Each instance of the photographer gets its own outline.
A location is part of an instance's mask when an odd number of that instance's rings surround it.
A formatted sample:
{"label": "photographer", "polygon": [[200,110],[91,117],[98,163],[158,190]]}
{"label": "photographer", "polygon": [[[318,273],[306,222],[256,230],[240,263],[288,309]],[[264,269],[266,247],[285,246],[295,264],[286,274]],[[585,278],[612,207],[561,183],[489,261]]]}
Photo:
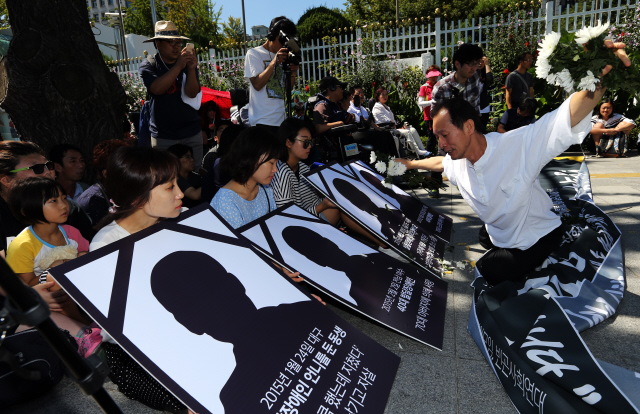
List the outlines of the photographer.
{"label": "photographer", "polygon": [[[283,46],[287,39],[293,37],[298,33],[295,24],[284,16],[273,18],[270,25],[267,40],[263,45],[251,49],[246,53],[244,77],[250,82],[249,121],[252,126],[262,125],[272,127],[275,134],[278,128],[285,118],[285,102],[286,94],[284,69],[282,64],[287,61],[289,54],[289,49]],[[295,83],[298,69],[298,65],[290,64],[291,74],[291,86]]]}

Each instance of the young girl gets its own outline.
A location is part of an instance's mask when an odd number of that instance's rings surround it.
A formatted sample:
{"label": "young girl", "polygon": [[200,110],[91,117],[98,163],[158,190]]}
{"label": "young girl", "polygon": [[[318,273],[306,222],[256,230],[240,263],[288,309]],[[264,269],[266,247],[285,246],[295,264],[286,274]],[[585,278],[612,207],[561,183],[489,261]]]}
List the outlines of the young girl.
{"label": "young girl", "polygon": [[48,178],[40,177],[29,177],[15,184],[10,193],[9,204],[14,215],[22,222],[29,225],[11,243],[8,248],[6,260],[14,272],[28,285],[34,287],[49,305],[53,313],[52,318],[58,326],[73,333],[79,346],[79,353],[83,356],[89,356],[101,342],[100,329],[91,324],[91,320],[79,311],[78,307],[55,283],[48,274],[47,270],[71,259],[87,253],[89,245],[77,229],[66,224],[69,208],[64,191],[60,184]]}
{"label": "young girl", "polygon": [[278,139],[282,148],[286,148],[277,164],[277,170],[271,184],[273,190],[276,206],[280,207],[292,201],[299,207],[316,216],[321,217],[335,226],[341,221],[350,229],[365,237],[379,246],[380,251],[400,260],[406,261],[375,238],[356,223],[347,215],[337,208],[337,206],[328,199],[319,197],[310,184],[300,176],[310,171],[309,167],[301,161],[308,158],[313,142],[311,133],[301,120],[294,118],[288,118],[280,126],[278,132]]}
{"label": "young girl", "polygon": [[237,228],[254,220],[275,209],[276,205],[270,184],[277,170],[277,162],[281,154],[281,148],[276,138],[267,128],[258,126],[248,128],[239,134],[229,151],[221,160],[221,166],[229,175],[230,181],[218,191],[212,200],[211,205],[232,227]]}
{"label": "young girl", "polygon": [[[166,218],[177,217],[180,213],[183,195],[177,184],[179,161],[175,156],[167,152],[144,147],[122,147],[114,152],[107,167],[105,185],[107,192],[112,198],[110,212],[99,224],[100,229],[90,244],[90,250],[93,251],[151,226]],[[110,378],[118,386],[118,390],[129,398],[137,400],[149,407],[174,413],[187,411],[186,407],[159,383],[152,376],[116,344],[106,341],[103,345],[108,366],[111,371]]]}

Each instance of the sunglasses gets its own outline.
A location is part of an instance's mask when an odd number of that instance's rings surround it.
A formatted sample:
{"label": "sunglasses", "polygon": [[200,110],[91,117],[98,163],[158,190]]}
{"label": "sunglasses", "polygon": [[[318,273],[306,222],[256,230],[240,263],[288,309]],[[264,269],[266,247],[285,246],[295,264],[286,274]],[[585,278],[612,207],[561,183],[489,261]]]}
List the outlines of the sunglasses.
{"label": "sunglasses", "polygon": [[39,175],[43,174],[45,169],[45,168],[49,171],[54,171],[54,166],[55,166],[54,162],[50,161],[45,162],[47,163],[41,164],[36,164],[29,167],[22,168],[9,171],[11,172],[9,173],[16,173],[22,171],[28,170],[29,169],[33,170],[34,174]]}
{"label": "sunglasses", "polygon": [[303,143],[303,147],[304,149],[308,149],[309,147],[313,147],[314,144],[313,139],[300,139],[296,138],[295,140]]}

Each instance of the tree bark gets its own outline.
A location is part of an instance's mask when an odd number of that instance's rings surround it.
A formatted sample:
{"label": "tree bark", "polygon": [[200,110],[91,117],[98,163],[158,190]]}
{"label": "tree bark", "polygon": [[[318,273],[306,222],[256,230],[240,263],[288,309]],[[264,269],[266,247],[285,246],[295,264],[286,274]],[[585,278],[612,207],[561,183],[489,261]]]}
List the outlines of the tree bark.
{"label": "tree bark", "polygon": [[[7,55],[0,62],[0,104],[9,114],[23,140],[32,141],[40,145],[47,152],[54,144],[65,143],[74,144],[80,148],[85,158],[90,159],[95,144],[108,139],[122,138],[122,122],[126,107],[126,95],[117,75],[106,66],[91,29],[84,0],[6,0],[14,36],[10,44]],[[86,165],[91,170],[91,162]]]}

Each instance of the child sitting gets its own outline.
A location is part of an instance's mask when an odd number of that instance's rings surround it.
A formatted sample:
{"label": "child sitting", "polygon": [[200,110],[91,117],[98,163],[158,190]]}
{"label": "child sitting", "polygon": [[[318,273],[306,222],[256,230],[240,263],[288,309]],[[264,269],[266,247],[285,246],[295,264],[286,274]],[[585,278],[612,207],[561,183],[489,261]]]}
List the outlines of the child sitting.
{"label": "child sitting", "polygon": [[[29,225],[11,243],[8,248],[6,260],[15,273],[28,285],[33,287],[43,282],[51,285],[47,290],[52,292],[53,302],[47,301],[51,309],[85,325],[91,324],[91,320],[80,312],[76,304],[61,292],[55,292],[61,288],[49,278],[47,270],[73,258],[87,253],[89,244],[76,228],[65,224],[69,213],[69,208],[64,191],[59,183],[43,177],[31,177],[19,182],[12,188],[9,199],[9,205],[13,213],[22,222]],[[89,356],[101,342],[100,329],[94,326],[79,330],[77,340],[79,347],[79,353],[84,356]]]}

